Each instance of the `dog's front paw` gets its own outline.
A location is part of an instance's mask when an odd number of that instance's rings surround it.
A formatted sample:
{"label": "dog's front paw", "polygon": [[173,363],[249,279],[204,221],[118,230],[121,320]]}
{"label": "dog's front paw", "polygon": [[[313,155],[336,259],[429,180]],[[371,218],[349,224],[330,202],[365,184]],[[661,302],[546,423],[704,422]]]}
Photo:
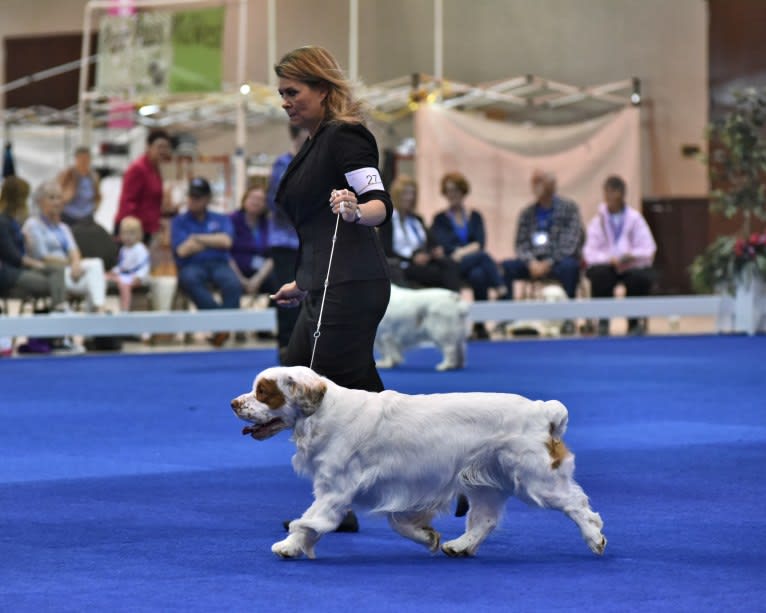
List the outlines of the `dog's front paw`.
{"label": "dog's front paw", "polygon": [[451,557],[469,557],[473,555],[473,552],[462,544],[459,539],[457,539],[444,543],[441,547],[442,551],[447,555]]}
{"label": "dog's front paw", "polygon": [[311,559],[315,558],[313,547],[306,547],[298,534],[292,534],[286,538],[272,545],[271,551],[278,556],[284,559],[295,559],[300,557],[304,552]]}
{"label": "dog's front paw", "polygon": [[437,552],[439,548],[441,540],[441,534],[434,529],[430,527],[424,527],[423,530],[426,534],[428,540],[426,544],[429,550],[433,553]]}
{"label": "dog's front paw", "polygon": [[394,367],[398,364],[392,359],[390,358],[382,358],[376,361],[376,368],[381,369],[389,369]]}
{"label": "dog's front paw", "polygon": [[438,364],[435,368],[437,371],[442,372],[450,370],[455,370],[461,368],[460,366],[456,364],[451,362],[443,361]]}

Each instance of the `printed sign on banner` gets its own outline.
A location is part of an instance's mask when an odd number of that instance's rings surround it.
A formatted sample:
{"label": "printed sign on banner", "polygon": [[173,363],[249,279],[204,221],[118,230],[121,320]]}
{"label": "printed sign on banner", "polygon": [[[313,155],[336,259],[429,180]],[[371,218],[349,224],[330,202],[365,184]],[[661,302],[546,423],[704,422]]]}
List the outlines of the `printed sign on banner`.
{"label": "printed sign on banner", "polygon": [[160,94],[168,92],[169,77],[173,58],[171,39],[172,18],[169,13],[150,12],[140,14],[136,27],[133,66],[133,76],[136,94]]}
{"label": "printed sign on banner", "polygon": [[97,90],[105,94],[116,94],[128,92],[132,84],[131,69],[133,41],[135,36],[136,19],[132,17],[109,16],[101,19],[98,44],[99,54],[96,75]]}
{"label": "printed sign on banner", "polygon": [[99,58],[97,70],[97,89],[100,94],[130,98],[139,95],[160,95],[170,93],[220,91],[222,80],[222,47],[224,16],[223,7],[173,13],[163,12],[146,12],[128,16],[108,15],[101,20],[99,36]]}
{"label": "printed sign on banner", "polygon": [[97,72],[97,88],[100,93],[126,96],[167,93],[170,69],[172,62],[171,28],[172,21],[169,13],[143,13],[136,16],[107,16],[102,19],[99,34],[99,58]]}

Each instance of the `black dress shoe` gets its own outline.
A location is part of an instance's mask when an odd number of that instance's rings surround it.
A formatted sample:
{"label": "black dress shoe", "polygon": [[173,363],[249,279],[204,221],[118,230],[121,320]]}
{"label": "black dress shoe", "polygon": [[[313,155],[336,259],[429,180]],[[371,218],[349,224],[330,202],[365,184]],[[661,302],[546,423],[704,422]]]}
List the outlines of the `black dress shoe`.
{"label": "black dress shoe", "polygon": [[[359,532],[359,525],[357,517],[353,511],[349,510],[344,517],[341,522],[335,530],[335,532],[354,533]],[[284,520],[283,525],[285,531],[289,531],[289,526],[292,520]]]}
{"label": "black dress shoe", "polygon": [[469,509],[469,502],[466,496],[460,493],[457,498],[457,503],[455,513],[455,517],[463,517],[468,513]]}
{"label": "black dress shoe", "polygon": [[355,533],[359,531],[359,523],[357,518],[355,514],[351,509],[346,514],[341,522],[335,530],[335,532],[340,532]]}

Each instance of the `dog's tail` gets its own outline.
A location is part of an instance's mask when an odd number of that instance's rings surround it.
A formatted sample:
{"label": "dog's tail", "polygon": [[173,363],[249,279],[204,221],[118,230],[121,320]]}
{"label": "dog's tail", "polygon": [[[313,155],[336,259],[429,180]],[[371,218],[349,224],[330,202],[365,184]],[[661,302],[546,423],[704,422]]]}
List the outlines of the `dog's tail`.
{"label": "dog's tail", "polygon": [[563,471],[571,476],[574,466],[573,461],[573,456],[562,440],[562,438],[566,430],[568,421],[568,411],[561,402],[554,400],[544,402],[545,412],[546,410],[549,425],[548,438],[545,444],[550,457],[550,468],[554,470],[559,470]]}
{"label": "dog's tail", "polygon": [[568,412],[565,406],[560,402],[556,400],[550,400],[542,403],[549,423],[549,433],[552,438],[558,440],[562,439],[567,427],[568,421]]}

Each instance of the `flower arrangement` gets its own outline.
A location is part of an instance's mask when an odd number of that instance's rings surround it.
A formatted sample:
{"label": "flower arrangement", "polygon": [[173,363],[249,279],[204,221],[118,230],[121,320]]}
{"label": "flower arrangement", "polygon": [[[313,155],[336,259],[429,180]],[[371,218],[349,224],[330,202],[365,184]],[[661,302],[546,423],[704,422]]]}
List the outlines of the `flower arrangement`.
{"label": "flower arrangement", "polygon": [[752,233],[754,218],[766,220],[766,130],[766,89],[750,89],[734,93],[734,108],[718,122],[711,125],[708,131],[711,152],[707,159],[713,185],[719,186],[711,194],[711,210],[722,212],[728,219],[739,213],[743,220],[738,236],[720,236],[694,260],[689,270],[693,287],[697,292],[708,293],[723,290],[733,293],[738,282],[747,282],[756,275],[766,282],[766,233]]}

